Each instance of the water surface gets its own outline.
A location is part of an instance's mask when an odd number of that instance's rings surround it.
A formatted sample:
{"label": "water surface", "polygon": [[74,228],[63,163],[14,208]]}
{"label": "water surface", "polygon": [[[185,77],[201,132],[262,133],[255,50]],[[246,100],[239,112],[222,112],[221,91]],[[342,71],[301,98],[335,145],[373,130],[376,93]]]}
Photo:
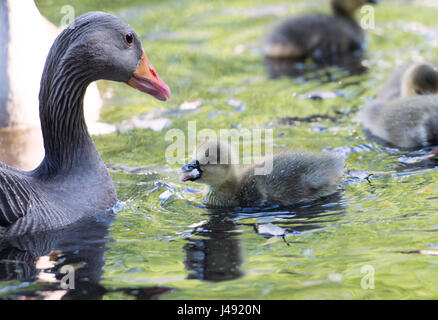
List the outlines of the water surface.
{"label": "water surface", "polygon": [[[95,142],[114,179],[122,206],[117,214],[46,235],[33,236],[0,246],[0,297],[5,299],[24,298],[191,299],[407,299],[438,297],[438,257],[427,253],[438,250],[438,170],[434,161],[416,163],[415,158],[428,151],[415,152],[398,150],[368,139],[354,119],[358,109],[373,97],[386,76],[395,66],[420,57],[435,62],[438,40],[437,8],[432,1],[384,1],[375,8],[375,28],[368,31],[368,53],[361,65],[368,71],[350,73],[339,68],[315,71],[293,78],[282,77],[271,79],[260,51],[260,40],[278,19],[313,10],[326,10],[326,1],[215,1],[63,1],[37,0],[40,10],[57,24],[60,20],[60,9],[64,3],[74,6],[77,14],[92,10],[106,10],[119,16],[137,29],[150,60],[172,90],[173,98],[164,104],[120,84],[100,82],[99,87],[105,98],[103,121],[118,125],[141,114],[170,120],[169,125],[161,130],[137,129],[96,137]],[[201,185],[178,182],[179,165],[166,163],[164,152],[169,143],[164,136],[169,129],[178,128],[186,132],[188,120],[196,120],[197,128],[274,128],[274,149],[335,150],[346,155],[346,176],[336,195],[322,201],[305,203],[289,208],[271,208],[265,211],[244,209],[211,211],[202,206]],[[77,267],[77,290],[60,290],[60,268],[67,263]],[[176,112],[183,103],[200,100],[200,105],[191,112]],[[369,271],[374,270],[374,289],[360,284]],[[308,99],[316,92],[335,93],[323,99]]]}

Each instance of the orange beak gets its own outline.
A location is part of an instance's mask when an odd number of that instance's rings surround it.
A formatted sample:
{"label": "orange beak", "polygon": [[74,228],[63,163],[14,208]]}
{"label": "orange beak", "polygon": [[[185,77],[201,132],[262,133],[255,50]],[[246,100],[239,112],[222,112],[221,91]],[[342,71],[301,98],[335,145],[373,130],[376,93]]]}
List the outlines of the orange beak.
{"label": "orange beak", "polygon": [[170,98],[170,89],[159,76],[156,72],[143,50],[141,59],[136,70],[131,77],[127,82],[127,84],[134,88],[151,95],[158,99],[158,100],[165,101]]}

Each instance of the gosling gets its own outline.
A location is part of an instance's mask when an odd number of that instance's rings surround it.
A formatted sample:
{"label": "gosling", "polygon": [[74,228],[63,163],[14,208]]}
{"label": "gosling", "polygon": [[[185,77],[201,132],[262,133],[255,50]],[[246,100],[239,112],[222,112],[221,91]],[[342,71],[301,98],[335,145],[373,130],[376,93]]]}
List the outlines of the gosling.
{"label": "gosling", "polygon": [[375,100],[383,101],[387,101],[399,98],[411,97],[412,96],[433,94],[438,92],[438,71],[437,67],[430,63],[426,62],[415,62],[417,63],[406,64],[396,69],[382,87]]}
{"label": "gosling", "polygon": [[438,142],[438,71],[436,67],[427,63],[415,63],[398,69],[394,73],[383,87],[376,99],[362,108],[358,114],[358,118],[362,125],[367,130],[373,135],[385,141],[394,146],[405,149],[411,149],[428,146]]}
{"label": "gosling", "polygon": [[181,168],[181,181],[195,181],[199,183],[208,185],[208,190],[203,200],[204,204],[210,208],[255,207],[262,207],[270,205],[288,206],[301,202],[324,197],[335,193],[339,184],[343,177],[344,161],[342,156],[330,152],[314,153],[299,153],[283,152],[267,158],[256,164],[242,169],[238,164],[235,155],[226,143],[212,141],[208,141],[197,148],[196,156],[194,160]]}
{"label": "gosling", "polygon": [[355,18],[355,14],[357,10],[367,3],[377,3],[377,0],[330,0],[333,14],[331,15],[317,13],[288,19],[279,24],[272,32],[268,34],[263,43],[263,54],[268,58],[303,60],[311,58],[318,63],[331,63],[340,62],[350,57],[361,56],[364,50],[365,44],[365,37],[362,29]]}

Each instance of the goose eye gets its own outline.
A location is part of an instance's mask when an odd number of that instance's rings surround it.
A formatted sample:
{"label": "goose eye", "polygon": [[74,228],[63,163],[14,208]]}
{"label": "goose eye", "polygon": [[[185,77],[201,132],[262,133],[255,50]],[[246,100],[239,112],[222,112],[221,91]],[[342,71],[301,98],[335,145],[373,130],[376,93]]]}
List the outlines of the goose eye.
{"label": "goose eye", "polygon": [[415,89],[416,94],[421,95],[422,95],[422,91],[418,89]]}
{"label": "goose eye", "polygon": [[127,33],[125,36],[125,40],[128,45],[131,45],[134,41],[134,37],[133,33]]}

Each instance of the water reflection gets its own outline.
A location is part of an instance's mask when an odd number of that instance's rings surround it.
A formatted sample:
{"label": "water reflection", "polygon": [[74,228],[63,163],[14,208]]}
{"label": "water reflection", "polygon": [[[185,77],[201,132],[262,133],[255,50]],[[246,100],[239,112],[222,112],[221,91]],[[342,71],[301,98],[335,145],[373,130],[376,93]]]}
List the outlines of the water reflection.
{"label": "water reflection", "polygon": [[236,279],[242,276],[241,266],[243,261],[241,247],[236,224],[227,213],[223,213],[219,211],[209,211],[209,221],[196,229],[193,233],[192,237],[184,247],[186,253],[185,268],[192,271],[188,278],[210,281],[223,281]]}
{"label": "water reflection", "polygon": [[42,136],[40,128],[25,129],[21,130],[15,129],[0,129],[0,161],[14,167],[24,170],[30,170],[36,168],[42,160],[44,156],[44,152]]}
{"label": "water reflection", "polygon": [[317,64],[313,63],[309,64],[304,61],[293,59],[287,59],[269,58],[265,57],[264,61],[265,69],[269,77],[273,79],[285,76],[293,78],[300,77],[315,71],[325,70],[329,82],[333,80],[328,68],[330,65],[336,66],[346,71],[351,75],[360,75],[366,72],[367,68],[362,63],[361,57],[350,57],[340,60],[335,64]]}
{"label": "water reflection", "polygon": [[402,154],[398,159],[398,165],[395,169],[396,172],[403,173],[407,173],[411,172],[413,174],[417,173],[420,170],[434,169],[438,167],[438,155],[437,157],[438,148],[437,146],[433,147],[424,148],[420,150],[413,151],[407,154]]}
{"label": "water reflection", "polygon": [[[44,288],[39,292],[15,292],[14,295],[21,296],[33,296],[40,299],[51,298],[54,294],[59,298],[65,299],[72,298],[97,299],[101,298],[104,291],[99,284],[103,271],[105,245],[112,240],[108,236],[108,227],[114,218],[110,214],[100,213],[87,218],[64,229],[60,230],[22,236],[18,238],[4,239],[0,240],[0,281],[8,281],[13,280],[37,282],[42,283]],[[62,267],[67,265],[74,268],[74,289],[62,290],[61,285],[61,280],[66,274]],[[70,280],[65,282],[70,285]]]}
{"label": "water reflection", "polygon": [[[104,256],[108,243],[114,241],[109,236],[108,228],[115,217],[107,213],[98,213],[61,230],[22,236],[20,238],[0,239],[0,281],[12,281],[17,280],[23,283],[30,282],[39,283],[39,289],[25,289],[19,284],[14,287],[13,293],[7,297],[11,299],[102,299],[105,294],[115,292],[133,296],[137,299],[157,299],[163,294],[170,292],[171,288],[161,287],[139,288],[123,288],[115,290],[107,289],[100,284],[105,263]],[[73,277],[66,271],[74,270]],[[64,283],[64,288],[60,285]]]}
{"label": "water reflection", "polygon": [[438,145],[433,145],[419,149],[417,148],[401,148],[394,145],[379,137],[372,135],[369,130],[363,129],[365,136],[368,141],[379,145],[379,150],[386,152],[389,152],[397,157],[398,164],[395,168],[395,172],[403,172],[419,170],[424,169],[430,169],[438,167]]}
{"label": "water reflection", "polygon": [[[245,213],[240,224],[253,226],[256,233],[259,229],[260,225],[264,223],[270,223],[283,229],[284,231],[284,236],[293,235],[298,235],[302,233],[309,232],[332,226],[339,219],[342,214],[346,213],[346,205],[342,198],[342,192],[337,193],[319,200],[305,202],[289,207],[278,207],[270,209],[256,215],[255,219],[258,220],[258,224],[250,223],[245,223],[245,218],[254,213]],[[265,237],[276,236],[268,234],[260,234]]]}
{"label": "water reflection", "polygon": [[[340,192],[331,196],[317,201],[309,202],[286,208],[277,207],[261,211],[257,209],[246,209],[242,211],[225,212],[220,210],[209,210],[208,215],[209,219],[206,223],[196,228],[184,247],[186,257],[184,262],[186,269],[192,271],[187,278],[208,281],[220,281],[233,280],[241,277],[245,274],[242,268],[243,260],[239,226],[248,225],[253,227],[257,234],[261,224],[272,224],[284,230],[283,238],[290,234],[296,234],[321,229],[333,224],[338,220],[340,215],[346,212],[345,205],[342,201],[342,196]],[[264,237],[279,236],[267,233],[259,234]],[[259,222],[255,226],[254,219]],[[246,222],[247,217],[252,223]]]}

